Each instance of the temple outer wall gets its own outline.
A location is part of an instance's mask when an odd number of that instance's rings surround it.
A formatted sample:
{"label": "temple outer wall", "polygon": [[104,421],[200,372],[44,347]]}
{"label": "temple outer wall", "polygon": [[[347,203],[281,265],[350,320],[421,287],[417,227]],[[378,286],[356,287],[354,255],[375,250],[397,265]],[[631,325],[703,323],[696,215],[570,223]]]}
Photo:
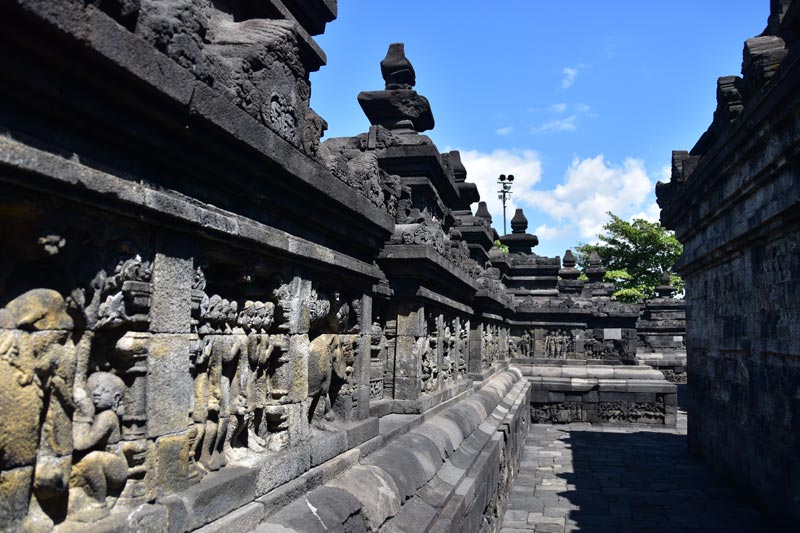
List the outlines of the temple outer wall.
{"label": "temple outer wall", "polygon": [[800,3],[774,3],[767,34],[746,41],[743,78],[720,78],[718,93],[719,106],[712,126],[691,152],[674,152],[672,181],[657,188],[664,226],[674,229],[685,250],[677,270],[686,282],[688,383],[689,446],[709,467],[755,496],[770,515],[788,525],[800,519],[800,361],[800,190],[797,185],[800,178],[800,108],[798,48],[788,29],[797,26]]}

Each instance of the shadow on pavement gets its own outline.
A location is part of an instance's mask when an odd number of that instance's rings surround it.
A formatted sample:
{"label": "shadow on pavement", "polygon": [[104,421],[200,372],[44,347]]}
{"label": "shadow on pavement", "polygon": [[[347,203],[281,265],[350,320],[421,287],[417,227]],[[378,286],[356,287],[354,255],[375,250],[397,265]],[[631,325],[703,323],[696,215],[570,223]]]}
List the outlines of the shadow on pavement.
{"label": "shadow on pavement", "polygon": [[737,493],[714,477],[711,472],[688,453],[685,435],[644,431],[630,432],[585,431],[572,429],[563,440],[572,450],[572,473],[561,472],[557,476],[566,481],[568,490],[559,494],[579,509],[570,511],[569,517],[580,531],[602,532],[672,532],[695,531],[760,532],[780,531],[759,512],[740,498]]}

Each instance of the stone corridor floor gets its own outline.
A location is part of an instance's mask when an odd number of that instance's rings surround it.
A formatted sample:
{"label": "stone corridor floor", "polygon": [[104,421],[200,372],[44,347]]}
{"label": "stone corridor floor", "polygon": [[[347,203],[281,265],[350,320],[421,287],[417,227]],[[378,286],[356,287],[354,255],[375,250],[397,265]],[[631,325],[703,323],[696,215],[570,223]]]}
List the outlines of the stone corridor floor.
{"label": "stone corridor floor", "polygon": [[715,531],[756,533],[778,531],[764,516],[738,497],[734,490],[715,478],[710,471],[688,453],[686,443],[686,412],[679,412],[678,427],[674,430],[639,428],[602,428],[576,424],[564,426],[532,425],[526,443],[520,470],[508,498],[501,531],[507,533],[526,531],[557,532],[694,532]]}

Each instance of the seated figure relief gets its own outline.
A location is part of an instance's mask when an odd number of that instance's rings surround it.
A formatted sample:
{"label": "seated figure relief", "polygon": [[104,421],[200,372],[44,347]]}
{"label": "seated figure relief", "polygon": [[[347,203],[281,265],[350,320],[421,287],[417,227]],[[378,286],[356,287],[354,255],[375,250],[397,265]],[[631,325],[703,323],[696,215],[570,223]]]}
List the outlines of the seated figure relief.
{"label": "seated figure relief", "polygon": [[75,399],[77,410],[73,427],[73,437],[76,460],[70,481],[70,519],[77,521],[94,521],[108,514],[128,477],[128,464],[119,446],[121,435],[120,419],[122,398],[126,388],[121,378],[108,372],[95,372],[87,378],[86,389],[76,388]]}

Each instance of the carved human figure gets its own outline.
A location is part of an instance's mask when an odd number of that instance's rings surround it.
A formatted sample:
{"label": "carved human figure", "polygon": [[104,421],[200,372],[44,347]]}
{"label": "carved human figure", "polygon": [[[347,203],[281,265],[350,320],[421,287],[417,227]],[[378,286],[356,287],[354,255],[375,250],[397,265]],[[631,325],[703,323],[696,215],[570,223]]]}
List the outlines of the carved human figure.
{"label": "carved human figure", "polygon": [[194,439],[195,447],[194,452],[199,465],[206,470],[218,470],[224,463],[218,438],[220,421],[221,365],[220,350],[214,350],[214,342],[215,336],[209,336],[204,339],[196,359],[195,398],[192,416],[197,434]]}
{"label": "carved human figure", "polygon": [[437,370],[435,362],[430,356],[430,342],[428,337],[421,337],[416,340],[414,347],[414,358],[420,360],[421,364],[421,387],[423,392],[429,392],[434,389],[434,385],[437,374]]}
{"label": "carved human figure", "polygon": [[272,324],[274,315],[274,303],[255,302],[247,300],[237,318],[238,331],[247,332],[248,336],[243,338],[246,344],[242,346],[243,352],[239,359],[231,394],[231,418],[229,432],[227,454],[240,458],[244,450],[262,452],[268,443],[257,433],[263,419],[267,392],[267,373],[270,357],[274,351],[274,347],[265,332]]}
{"label": "carved human figure", "polygon": [[463,379],[466,373],[467,361],[466,361],[468,350],[468,338],[469,332],[468,322],[459,323],[458,353],[458,357],[459,379]]}
{"label": "carved human figure", "polygon": [[553,347],[554,357],[557,359],[561,359],[563,348],[563,336],[561,330],[557,330],[554,334],[552,339],[553,343]]}
{"label": "carved human figure", "polygon": [[568,356],[571,346],[571,336],[570,332],[566,330],[562,330],[562,341],[561,358],[565,360]]}
{"label": "carved human figure", "polygon": [[77,410],[73,426],[73,437],[76,459],[70,481],[69,515],[72,520],[85,522],[98,520],[108,514],[128,477],[128,464],[119,446],[121,437],[120,416],[121,403],[126,387],[121,378],[108,372],[95,372],[87,378],[86,389],[76,388],[75,399]]}
{"label": "carved human figure", "polygon": [[445,379],[449,381],[453,378],[453,342],[452,333],[449,325],[446,325],[442,332],[442,347],[443,351],[442,364]]}
{"label": "carved human figure", "polygon": [[[235,442],[241,427],[245,427],[244,420],[247,413],[246,392],[246,377],[243,373],[243,368],[246,364],[247,337],[234,330],[235,334],[219,336],[215,339],[214,350],[219,350],[219,356],[221,363],[221,370],[219,384],[219,423],[214,448],[216,460],[221,462],[224,467],[225,458],[237,459],[240,455],[232,449],[231,442]],[[236,315],[229,314],[230,323],[236,324]],[[223,454],[219,454],[219,450],[223,450]]]}
{"label": "carved human figure", "polygon": [[532,341],[530,333],[526,330],[523,334],[520,344],[520,350],[522,357],[529,357],[530,353],[531,341]]}

